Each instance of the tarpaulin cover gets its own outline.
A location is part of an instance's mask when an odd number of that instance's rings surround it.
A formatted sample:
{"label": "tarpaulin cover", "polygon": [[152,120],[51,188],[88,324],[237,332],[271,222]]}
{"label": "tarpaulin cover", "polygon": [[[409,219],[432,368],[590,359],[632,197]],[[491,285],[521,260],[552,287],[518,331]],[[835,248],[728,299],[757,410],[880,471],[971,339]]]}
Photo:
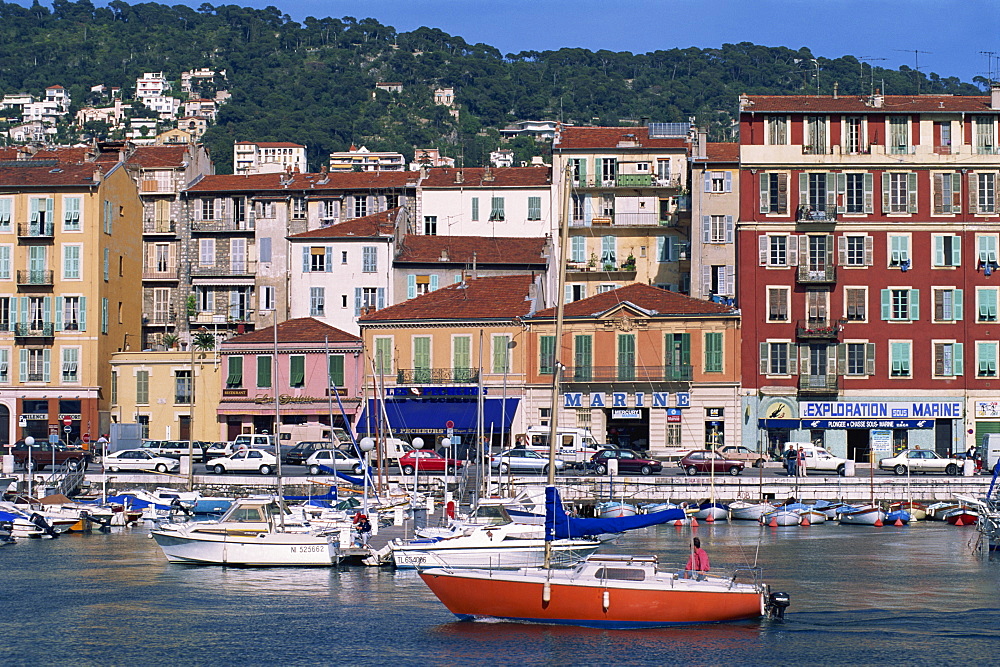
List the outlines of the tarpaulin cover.
{"label": "tarpaulin cover", "polygon": [[598,535],[606,533],[619,533],[625,531],[687,518],[683,509],[672,509],[654,513],[624,517],[601,519],[588,519],[571,517],[564,511],[558,490],[554,487],[546,487],[546,506],[545,533],[547,541]]}

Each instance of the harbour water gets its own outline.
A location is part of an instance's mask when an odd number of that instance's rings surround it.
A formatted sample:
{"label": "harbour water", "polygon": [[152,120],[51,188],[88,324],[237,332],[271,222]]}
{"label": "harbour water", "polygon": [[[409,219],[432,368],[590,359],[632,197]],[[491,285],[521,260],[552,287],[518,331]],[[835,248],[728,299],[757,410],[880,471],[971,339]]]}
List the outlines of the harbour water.
{"label": "harbour water", "polygon": [[0,550],[0,665],[373,665],[762,664],[994,664],[1000,647],[1000,563],[983,562],[970,545],[977,531],[928,522],[907,527],[820,526],[780,528],[719,524],[690,529],[665,526],[637,531],[606,550],[657,553],[661,563],[683,565],[691,533],[699,534],[715,568],[759,561],[772,588],[789,592],[792,602],[784,623],[764,621],[621,632],[495,622],[462,623],[454,620],[414,573],[358,567],[335,569],[243,569],[168,565],[144,528],[114,534],[68,535],[56,540],[30,540]]}

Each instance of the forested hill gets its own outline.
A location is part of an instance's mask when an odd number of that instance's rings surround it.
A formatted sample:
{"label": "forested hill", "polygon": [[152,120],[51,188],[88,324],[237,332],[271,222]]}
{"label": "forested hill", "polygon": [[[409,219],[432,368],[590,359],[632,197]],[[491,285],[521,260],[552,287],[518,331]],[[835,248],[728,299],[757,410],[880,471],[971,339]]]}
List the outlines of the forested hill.
{"label": "forested hill", "polygon": [[[131,5],[115,0],[106,8],[97,8],[89,1],[53,0],[51,9],[36,2],[32,7],[0,2],[0,93],[41,93],[46,86],[60,84],[70,90],[75,109],[87,103],[90,87],[100,83],[133,92],[136,76],[159,70],[175,81],[182,71],[202,67],[227,70],[232,97],[205,138],[221,173],[229,170],[233,140],[285,140],[307,144],[311,168],[316,168],[331,150],[345,150],[352,142],[376,150],[396,150],[412,157],[413,147],[440,147],[445,155],[462,156],[467,166],[481,164],[498,144],[497,129],[518,119],[559,119],[579,124],[617,124],[624,120],[685,121],[691,116],[712,127],[714,139],[726,139],[740,93],[802,94],[817,92],[817,64],[820,92],[830,93],[836,81],[841,95],[868,93],[872,84],[892,94],[923,93],[982,94],[977,85],[911,70],[872,69],[851,55],[835,59],[814,58],[808,48],[768,47],[745,43],[709,48],[670,49],[641,54],[568,48],[506,55],[486,44],[469,44],[462,39],[428,27],[401,33],[372,19],[310,17],[300,24],[273,7],[262,9],[204,4],[198,9],[149,3]],[[461,112],[458,120],[432,101],[433,87],[454,87]],[[527,140],[514,141],[519,160],[538,150]],[[375,82],[402,82],[403,93],[375,91]]]}

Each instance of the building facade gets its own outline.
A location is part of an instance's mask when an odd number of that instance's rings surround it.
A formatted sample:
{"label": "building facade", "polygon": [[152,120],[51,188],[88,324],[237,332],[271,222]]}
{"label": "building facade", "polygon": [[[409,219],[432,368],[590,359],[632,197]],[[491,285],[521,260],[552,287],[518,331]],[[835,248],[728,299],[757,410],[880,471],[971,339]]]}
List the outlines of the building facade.
{"label": "building facade", "polygon": [[233,173],[239,175],[290,172],[304,173],[307,171],[306,146],[288,142],[262,142],[240,141],[234,143]]}
{"label": "building facade", "polygon": [[736,301],[736,258],[735,223],[739,216],[739,145],[734,143],[709,143],[703,133],[699,133],[692,147],[691,165],[691,203],[693,232],[690,239],[691,250],[689,258],[691,270],[690,296],[722,302]]}
{"label": "building facade", "polygon": [[1000,427],[993,385],[997,383],[996,318],[1000,183],[997,130],[1000,119],[1000,87],[989,97],[922,96],[812,97],[741,97],[740,217],[737,230],[740,266],[739,300],[744,316],[743,379],[749,428],[745,429],[746,443],[776,450],[784,440],[809,440],[827,445],[835,454],[867,461],[873,429],[890,432],[895,447],[914,446],[945,452],[963,451]]}

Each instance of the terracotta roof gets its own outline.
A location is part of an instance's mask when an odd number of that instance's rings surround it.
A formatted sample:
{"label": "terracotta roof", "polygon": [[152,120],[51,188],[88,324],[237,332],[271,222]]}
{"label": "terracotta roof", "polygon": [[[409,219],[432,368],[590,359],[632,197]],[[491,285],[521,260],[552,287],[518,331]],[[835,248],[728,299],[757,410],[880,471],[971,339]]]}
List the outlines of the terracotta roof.
{"label": "terracotta roof", "polygon": [[181,168],[187,156],[187,147],[183,145],[179,146],[164,146],[141,146],[136,148],[134,152],[127,160],[127,164],[143,168]]}
{"label": "terracotta roof", "polygon": [[[474,168],[459,169],[451,167],[441,167],[428,169],[428,174],[421,182],[422,188],[493,188],[516,187],[547,187],[551,185],[551,168],[540,166],[528,167]],[[462,182],[455,181],[461,175]],[[485,180],[488,174],[493,180]]]}
{"label": "terracotta roof", "polygon": [[[47,147],[39,150],[33,155],[33,159],[53,159],[68,163],[82,163],[87,161],[91,149],[87,147]],[[117,161],[117,152],[115,155],[115,161]]]}
{"label": "terracotta roof", "polygon": [[[400,250],[394,261],[397,262],[453,264],[472,264],[474,253],[477,264],[508,264],[545,266],[547,259],[542,256],[547,240],[545,237],[538,238],[454,236],[406,235],[400,245]],[[444,253],[448,259],[441,260]]]}
{"label": "terracotta roof", "polygon": [[981,113],[990,111],[990,96],[921,95],[917,96],[884,96],[883,106],[877,107],[867,104],[868,97],[846,96],[835,99],[831,96],[751,96],[746,98],[752,103],[742,106],[741,113],[756,112],[760,113],[777,112],[886,114],[926,112],[948,113],[963,112]]}
{"label": "terracotta roof", "polygon": [[[218,192],[260,190],[307,191],[311,193],[334,190],[390,189],[395,188],[415,187],[420,172],[346,172],[329,174],[309,173],[273,173],[238,175],[207,175],[188,190],[192,192]],[[287,186],[282,185],[282,178],[289,182]]]}
{"label": "terracotta roof", "polygon": [[268,142],[246,141],[234,142],[238,145],[255,145],[262,148],[305,148],[304,145],[288,142]]}
{"label": "terracotta roof", "polygon": [[707,162],[727,162],[738,163],[740,160],[740,145],[737,143],[715,143],[711,142],[707,144]]}
{"label": "terracotta roof", "polygon": [[358,322],[426,320],[510,319],[527,316],[531,311],[533,302],[528,300],[530,289],[534,279],[530,274],[508,276],[486,277],[468,281],[463,284],[453,284],[392,306],[361,316]]}
{"label": "terracotta roof", "polygon": [[[362,339],[352,334],[343,331],[313,318],[296,318],[279,323],[277,329],[278,343],[323,343],[328,336],[330,343],[360,343]],[[233,344],[244,344],[273,343],[274,337],[273,327],[269,327],[246,334],[236,336],[227,340],[222,344],[223,348]]]}
{"label": "terracotta roof", "polygon": [[34,188],[74,186],[81,187],[95,185],[94,175],[98,168],[95,164],[79,164],[60,163],[55,167],[50,161],[43,165],[33,165],[29,159],[14,166],[0,166],[0,187],[30,187]]}
{"label": "terracotta roof", "polygon": [[[735,314],[734,308],[712,302],[693,298],[641,283],[634,283],[624,287],[566,304],[564,308],[564,316],[585,318],[598,316],[621,303],[627,302],[643,310],[659,315],[702,315]],[[555,318],[556,308],[549,308],[536,313],[534,317],[545,318]]]}
{"label": "terracotta roof", "polygon": [[289,236],[289,240],[314,239],[363,238],[390,236],[394,235],[397,216],[402,207],[397,207],[385,211],[332,225]]}
{"label": "terracotta roof", "polygon": [[682,149],[686,150],[687,144],[686,138],[678,137],[648,138],[648,127],[565,127],[557,138],[553,149],[564,150],[597,149],[617,149],[619,142],[638,141],[638,147],[626,147],[626,150],[673,149]]}

